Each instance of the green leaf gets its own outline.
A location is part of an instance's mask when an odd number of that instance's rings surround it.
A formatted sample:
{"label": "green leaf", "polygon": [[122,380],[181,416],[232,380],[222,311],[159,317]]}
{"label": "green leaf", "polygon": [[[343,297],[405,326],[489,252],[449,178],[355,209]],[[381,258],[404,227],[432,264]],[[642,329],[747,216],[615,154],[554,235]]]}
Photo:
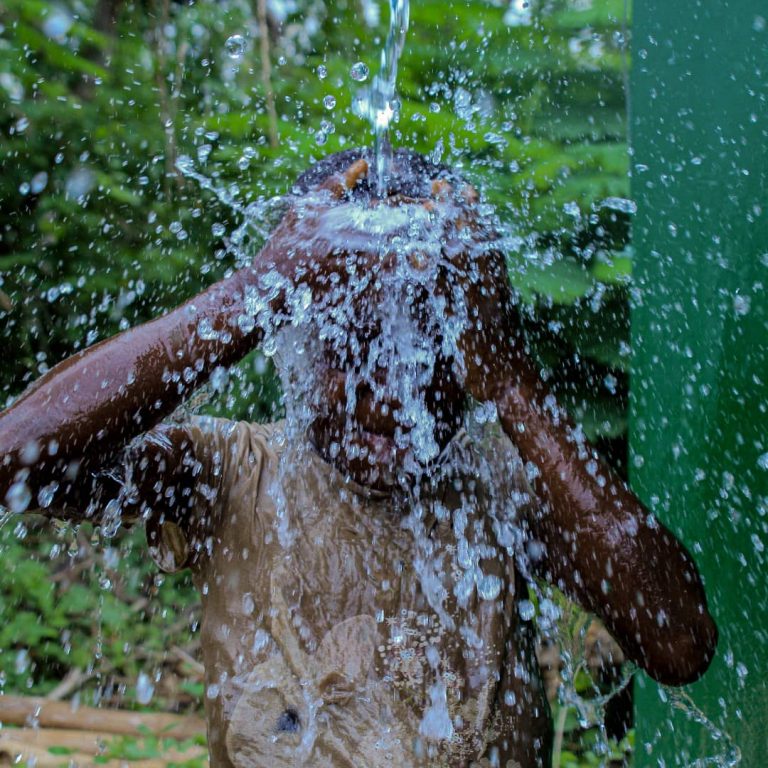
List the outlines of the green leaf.
{"label": "green leaf", "polygon": [[70,748],[66,747],[54,746],[50,746],[47,751],[53,755],[57,755],[65,756],[75,754],[77,750]]}
{"label": "green leaf", "polygon": [[517,269],[510,269],[510,278],[512,285],[520,291],[523,297],[530,300],[536,297],[545,297],[557,304],[569,305],[588,294],[594,287],[595,283],[589,271],[582,265],[572,259],[560,259],[550,264],[538,264],[524,265]]}
{"label": "green leaf", "polygon": [[594,278],[600,282],[607,284],[625,284],[631,281],[632,273],[632,255],[629,248],[623,252],[618,254],[605,255],[604,260],[596,261],[592,266],[591,271]]}
{"label": "green leaf", "polygon": [[63,45],[53,41],[29,25],[20,22],[16,28],[15,33],[19,42],[27,45],[31,48],[40,52],[47,60],[49,64],[66,72],[80,73],[104,80],[108,80],[110,76],[107,70],[84,57],[76,54],[69,50]]}

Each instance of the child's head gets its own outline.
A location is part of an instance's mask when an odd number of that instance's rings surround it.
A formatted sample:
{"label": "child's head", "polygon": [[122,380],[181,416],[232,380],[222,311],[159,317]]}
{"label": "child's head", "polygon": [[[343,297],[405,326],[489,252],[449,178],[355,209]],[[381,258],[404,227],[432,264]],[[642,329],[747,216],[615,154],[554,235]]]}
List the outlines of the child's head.
{"label": "child's head", "polygon": [[326,158],[298,178],[291,207],[262,253],[280,262],[280,272],[293,284],[287,304],[291,324],[283,324],[274,345],[285,389],[289,422],[310,436],[322,453],[359,482],[380,490],[411,481],[433,463],[461,425],[465,404],[463,385],[464,362],[459,340],[474,314],[466,296],[490,261],[504,261],[492,247],[497,235],[479,213],[474,190],[453,173],[413,152],[397,151],[386,198],[379,199],[368,173],[368,157],[359,151],[348,151]]}

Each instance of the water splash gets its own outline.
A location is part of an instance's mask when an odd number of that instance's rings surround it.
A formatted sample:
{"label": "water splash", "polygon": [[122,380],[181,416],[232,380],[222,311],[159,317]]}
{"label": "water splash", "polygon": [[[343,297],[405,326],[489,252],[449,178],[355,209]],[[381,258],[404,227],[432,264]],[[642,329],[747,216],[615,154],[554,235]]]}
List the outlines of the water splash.
{"label": "water splash", "polygon": [[240,202],[238,185],[232,184],[226,187],[216,183],[210,178],[198,170],[192,156],[180,155],[176,162],[176,169],[183,176],[194,181],[203,189],[212,193],[222,205],[240,220],[240,224],[226,238],[226,227],[220,223],[214,224],[212,232],[217,237],[224,237],[225,253],[234,257],[236,267],[244,266],[250,262],[255,252],[252,245],[260,246],[272,230],[286,207],[288,200],[283,196],[264,197],[247,204]]}
{"label": "water splash", "polygon": [[717,727],[702,711],[685,691],[679,689],[664,687],[663,693],[673,708],[683,712],[688,719],[702,726],[713,741],[722,746],[719,754],[711,756],[701,757],[686,765],[685,768],[704,768],[709,765],[718,768],[734,768],[740,764],[742,760],[741,751],[727,732]]}

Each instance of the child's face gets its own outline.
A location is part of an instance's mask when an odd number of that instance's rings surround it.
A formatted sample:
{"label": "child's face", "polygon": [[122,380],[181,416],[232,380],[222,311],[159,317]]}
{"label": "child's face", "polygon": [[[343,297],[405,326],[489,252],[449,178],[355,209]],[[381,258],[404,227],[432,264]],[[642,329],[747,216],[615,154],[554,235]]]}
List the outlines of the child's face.
{"label": "child's face", "polygon": [[455,371],[454,359],[441,349],[440,340],[428,331],[429,322],[419,317],[418,312],[391,297],[371,296],[369,307],[389,310],[383,315],[372,318],[361,311],[356,327],[348,329],[351,341],[341,352],[328,345],[316,363],[316,385],[321,396],[314,400],[314,417],[311,430],[312,439],[323,454],[359,483],[378,490],[387,490],[399,485],[410,486],[438,456],[459,428],[464,410],[464,397]]}
{"label": "child's face", "polygon": [[291,323],[282,327],[277,356],[288,398],[289,421],[295,415],[324,456],[360,483],[381,491],[413,483],[437,458],[461,425],[465,400],[462,383],[466,365],[459,345],[470,321],[469,295],[478,283],[477,270],[488,249],[489,231],[483,228],[465,188],[407,169],[411,194],[391,194],[382,201],[365,191],[365,176],[338,192],[327,180],[299,197],[260,255],[274,261],[279,276],[288,286],[286,306]]}

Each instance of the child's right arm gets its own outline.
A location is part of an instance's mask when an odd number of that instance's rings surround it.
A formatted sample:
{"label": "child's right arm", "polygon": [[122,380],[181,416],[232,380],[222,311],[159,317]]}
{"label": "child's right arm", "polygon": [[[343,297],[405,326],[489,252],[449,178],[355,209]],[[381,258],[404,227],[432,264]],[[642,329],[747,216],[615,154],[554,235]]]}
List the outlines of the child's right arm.
{"label": "child's right arm", "polygon": [[41,505],[64,509],[72,505],[86,503],[93,489],[94,476],[117,459],[120,452],[132,439],[157,425],[219,365],[232,365],[261,341],[260,329],[247,321],[246,290],[257,281],[255,269],[247,268],[218,283],[166,315],[93,346],[59,363],[30,387],[11,407],[0,414],[0,500],[14,512]]}

